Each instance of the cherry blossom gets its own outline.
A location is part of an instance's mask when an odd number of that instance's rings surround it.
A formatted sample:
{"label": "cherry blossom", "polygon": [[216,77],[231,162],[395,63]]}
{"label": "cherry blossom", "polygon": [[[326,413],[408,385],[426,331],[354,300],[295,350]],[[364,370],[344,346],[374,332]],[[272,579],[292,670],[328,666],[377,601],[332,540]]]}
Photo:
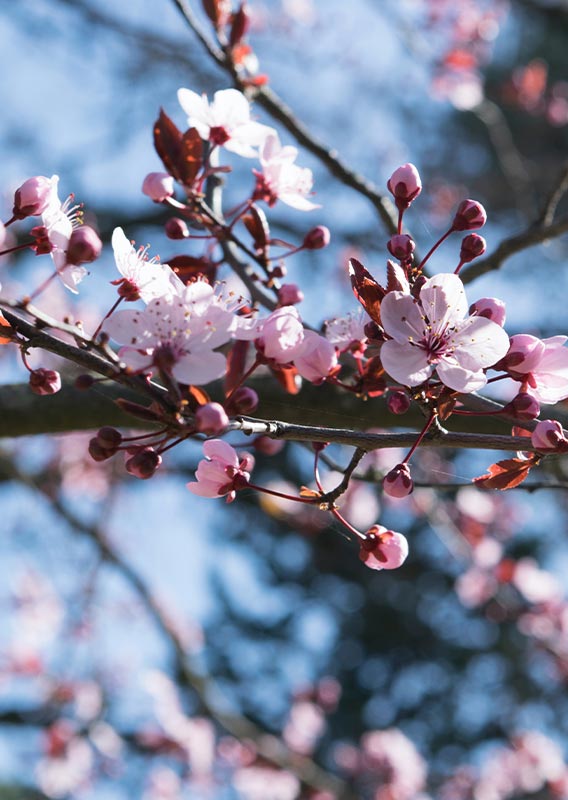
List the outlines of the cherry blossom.
{"label": "cherry blossom", "polygon": [[48,204],[42,214],[42,222],[47,231],[47,235],[52,247],[51,256],[58,274],[66,288],[73,293],[78,293],[77,286],[89,272],[83,267],[68,263],[67,252],[69,241],[73,232],[80,224],[80,205],[72,205],[74,197],[70,195],[63,203],[59,200],[57,186],[58,188],[59,176],[55,175],[51,177],[52,187]]}
{"label": "cherry blossom", "polygon": [[338,365],[337,350],[327,339],[312,331],[305,331],[302,347],[299,354],[294,359],[295,366],[302,377],[314,383],[321,383]]}
{"label": "cherry blossom", "polygon": [[201,138],[214,145],[223,146],[228,150],[245,157],[257,157],[257,149],[271,132],[273,134],[273,129],[250,119],[250,106],[244,95],[236,89],[229,89],[217,91],[211,104],[205,94],[200,95],[190,89],[182,88],[178,90],[178,99],[183,110],[188,116],[188,125],[196,128]]}
{"label": "cherry blossom", "polygon": [[116,312],[104,323],[104,330],[111,338],[124,345],[118,353],[126,364],[135,371],[150,372],[157,369],[183,383],[190,384],[203,384],[222,376],[226,367],[225,357],[213,349],[229,341],[237,325],[236,318],[228,307],[233,301],[221,298],[207,282],[197,281],[184,288],[182,294],[154,298],[144,310],[124,310]]}
{"label": "cherry blossom", "polygon": [[560,335],[541,340],[528,334],[521,334],[511,337],[509,350],[506,356],[506,367],[509,373],[518,380],[522,379],[525,390],[540,402],[546,404],[553,404],[568,397],[568,348],[564,347],[568,337]]}
{"label": "cherry blossom", "polygon": [[374,525],[367,532],[367,538],[361,542],[359,557],[369,568],[376,570],[395,569],[401,566],[408,556],[408,542],[402,534],[388,529],[381,525]]}
{"label": "cherry blossom", "polygon": [[28,216],[33,216],[42,214],[48,207],[51,201],[53,192],[56,191],[58,176],[52,176],[52,178],[48,178],[44,176],[35,176],[25,181],[15,192],[14,199],[13,213],[15,218],[22,219]]}
{"label": "cherry blossom", "polygon": [[127,239],[122,228],[118,227],[113,230],[112,245],[117,268],[123,278],[113,282],[118,287],[118,293],[127,300],[134,301],[140,298],[147,303],[156,298],[172,295],[182,290],[182,283],[168,265],[159,263],[156,259],[149,259],[147,255],[148,248],[135,249],[132,243]]}
{"label": "cherry blossom", "polygon": [[407,293],[395,291],[386,295],[381,306],[381,317],[384,329],[393,338],[382,345],[381,357],[384,368],[393,379],[408,386],[416,386],[428,379],[436,369],[440,381],[452,389],[462,392],[473,392],[484,386],[487,380],[484,370],[499,361],[508,350],[508,337],[499,325],[481,316],[465,317],[468,307],[462,282],[456,275],[439,274],[425,281],[417,301]]}
{"label": "cherry blossom", "polygon": [[290,146],[282,147],[276,132],[272,132],[266,139],[260,151],[260,160],[262,168],[262,173],[255,171],[257,182],[254,195],[255,199],[265,201],[269,206],[273,206],[279,200],[288,205],[299,210],[308,211],[321,207],[306,198],[312,191],[313,180],[312,171],[307,168],[302,168],[294,163],[298,154],[297,148]]}
{"label": "cherry blossom", "polygon": [[196,473],[197,482],[189,482],[186,487],[194,494],[205,497],[217,497],[227,495],[227,503],[235,499],[237,489],[244,487],[250,478],[250,473],[254,466],[254,457],[247,453],[242,453],[238,455],[234,448],[223,440],[215,439],[204,442],[203,451],[206,458],[200,461]]}
{"label": "cherry blossom", "polygon": [[284,306],[272,312],[267,318],[256,321],[250,326],[240,328],[236,335],[240,339],[255,339],[259,350],[265,358],[272,360],[280,364],[291,363],[301,351],[303,346],[305,333],[299,313],[294,306]]}
{"label": "cherry blossom", "polygon": [[343,317],[339,317],[326,321],[325,326],[325,337],[342,352],[354,347],[361,348],[366,339],[364,328],[368,318],[362,308],[358,311],[349,313]]}

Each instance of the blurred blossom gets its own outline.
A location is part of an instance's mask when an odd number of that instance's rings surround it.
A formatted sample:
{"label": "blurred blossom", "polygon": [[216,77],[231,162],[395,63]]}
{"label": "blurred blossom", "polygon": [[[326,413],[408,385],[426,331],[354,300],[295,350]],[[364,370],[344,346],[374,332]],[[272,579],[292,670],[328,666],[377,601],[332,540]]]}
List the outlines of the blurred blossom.
{"label": "blurred blossom", "polygon": [[254,765],[237,770],[233,777],[233,786],[243,800],[295,800],[299,797],[300,783],[296,776],[288,772],[280,771],[266,767]]}

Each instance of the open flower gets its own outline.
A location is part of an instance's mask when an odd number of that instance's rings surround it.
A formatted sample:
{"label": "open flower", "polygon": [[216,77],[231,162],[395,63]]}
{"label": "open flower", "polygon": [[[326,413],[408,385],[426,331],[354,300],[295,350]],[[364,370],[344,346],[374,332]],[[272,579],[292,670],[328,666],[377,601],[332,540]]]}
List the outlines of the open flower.
{"label": "open flower", "polygon": [[518,334],[510,339],[510,347],[505,359],[505,367],[512,377],[523,381],[525,391],[544,404],[553,404],[568,397],[568,349],[564,345],[568,340],[567,336],[559,335],[541,340],[528,334]]}
{"label": "open flower", "polygon": [[468,306],[463,285],[459,277],[453,274],[438,274],[427,280],[422,287],[418,300],[405,293],[396,291],[387,293],[381,304],[381,319],[385,332],[392,338],[381,347],[381,358],[384,368],[393,379],[407,386],[416,386],[428,379],[436,369],[439,378],[446,386],[460,392],[473,392],[483,387],[487,381],[484,370],[499,361],[508,350],[509,340],[503,329],[493,321],[481,316],[466,317]]}
{"label": "open flower", "polygon": [[72,233],[81,223],[80,205],[73,205],[74,196],[70,195],[63,203],[59,200],[57,188],[59,180],[59,176],[55,175],[51,179],[52,187],[49,202],[42,214],[42,222],[47,232],[47,236],[51,245],[51,256],[58,274],[66,288],[76,294],[78,291],[76,287],[89,272],[83,267],[68,263],[67,256],[67,250]]}
{"label": "open flower", "polygon": [[201,95],[182,87],[178,92],[178,99],[183,110],[188,116],[188,125],[196,128],[202,139],[214,145],[223,146],[228,150],[245,157],[257,157],[257,149],[274,129],[250,120],[250,106],[244,95],[236,89],[229,89],[217,91],[212,102],[209,102],[206,95]]}
{"label": "open flower", "polygon": [[180,295],[171,295],[153,299],[144,310],[124,310],[116,312],[105,322],[104,329],[114,340],[125,345],[118,353],[128,367],[140,372],[151,372],[156,369],[172,376],[181,383],[201,385],[220,377],[224,374],[226,366],[225,356],[213,349],[229,341],[236,326],[236,317],[229,308],[232,299],[226,300],[219,296],[209,284],[203,281],[197,281],[185,287]]}
{"label": "open flower", "polygon": [[299,210],[309,211],[321,207],[306,198],[311,194],[313,182],[312,170],[306,168],[302,168],[294,163],[298,154],[297,148],[290,146],[282,147],[276,132],[272,132],[265,140],[260,152],[261,172],[254,171],[257,178],[257,183],[254,194],[254,199],[264,201],[271,207],[279,200],[290,206]]}
{"label": "open flower", "polygon": [[182,283],[168,265],[159,263],[156,259],[149,259],[147,255],[148,248],[135,249],[131,242],[126,237],[122,228],[118,227],[113,230],[112,243],[116,265],[119,272],[123,277],[113,282],[118,288],[118,293],[128,301],[133,301],[140,299],[147,303],[153,299],[170,295],[180,291],[182,287]]}
{"label": "open flower", "polygon": [[227,495],[227,502],[234,500],[237,490],[246,486],[250,478],[250,473],[254,466],[254,457],[247,453],[242,453],[238,455],[234,448],[225,441],[218,439],[203,442],[203,451],[206,458],[200,461],[196,473],[197,482],[189,482],[186,487],[194,494],[212,498]]}

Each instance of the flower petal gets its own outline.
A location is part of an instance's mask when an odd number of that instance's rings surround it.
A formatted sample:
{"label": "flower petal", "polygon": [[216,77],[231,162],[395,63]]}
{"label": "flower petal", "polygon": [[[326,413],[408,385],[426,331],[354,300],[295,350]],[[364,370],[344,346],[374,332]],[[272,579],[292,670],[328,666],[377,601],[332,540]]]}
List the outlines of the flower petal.
{"label": "flower petal", "polygon": [[422,348],[409,346],[408,341],[402,343],[391,339],[382,345],[380,354],[382,364],[387,373],[396,381],[408,386],[414,386],[423,382],[432,374],[434,367],[428,363],[426,352]]}
{"label": "flower petal", "polygon": [[410,295],[399,291],[388,292],[381,303],[381,321],[386,333],[399,343],[407,344],[411,342],[415,343],[421,340],[425,334],[425,325],[420,307]]}

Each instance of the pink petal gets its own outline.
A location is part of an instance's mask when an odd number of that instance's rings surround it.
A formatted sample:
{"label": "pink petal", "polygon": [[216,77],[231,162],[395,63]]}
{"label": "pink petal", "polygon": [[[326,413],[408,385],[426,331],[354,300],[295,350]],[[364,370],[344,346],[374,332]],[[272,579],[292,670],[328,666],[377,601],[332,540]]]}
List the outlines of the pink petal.
{"label": "pink petal", "polygon": [[380,356],[385,371],[396,381],[407,386],[414,386],[423,382],[432,374],[434,367],[428,363],[426,352],[422,348],[410,346],[407,340],[405,344],[392,340],[382,344]]}
{"label": "pink petal", "polygon": [[462,320],[468,311],[468,306],[463,285],[458,275],[441,273],[429,278],[420,291],[420,302],[424,311],[435,330],[440,330],[448,325]]}
{"label": "pink petal", "polygon": [[419,342],[425,335],[425,325],[420,308],[411,295],[401,292],[395,291],[387,293],[381,304],[381,320],[386,333],[399,343],[408,345],[409,341]]}
{"label": "pink petal", "polygon": [[484,317],[474,316],[463,321],[451,338],[451,342],[456,349],[455,358],[465,367],[476,370],[482,367],[490,367],[504,357],[509,348],[509,338],[503,328],[496,323]]}
{"label": "pink petal", "polygon": [[238,467],[239,461],[236,451],[233,447],[223,440],[219,439],[214,439],[212,440],[208,440],[203,443],[203,449],[204,455],[208,458],[220,461],[228,466]]}
{"label": "pink petal", "polygon": [[482,388],[486,385],[487,381],[486,375],[480,369],[476,371],[468,369],[462,366],[454,359],[443,358],[437,366],[437,372],[439,377],[443,384],[456,391],[467,393],[473,392]]}
{"label": "pink petal", "polygon": [[226,358],[220,353],[214,352],[210,350],[203,350],[205,351],[184,355],[177,361],[172,370],[173,376],[180,382],[186,384],[202,385],[222,377],[226,369]]}

